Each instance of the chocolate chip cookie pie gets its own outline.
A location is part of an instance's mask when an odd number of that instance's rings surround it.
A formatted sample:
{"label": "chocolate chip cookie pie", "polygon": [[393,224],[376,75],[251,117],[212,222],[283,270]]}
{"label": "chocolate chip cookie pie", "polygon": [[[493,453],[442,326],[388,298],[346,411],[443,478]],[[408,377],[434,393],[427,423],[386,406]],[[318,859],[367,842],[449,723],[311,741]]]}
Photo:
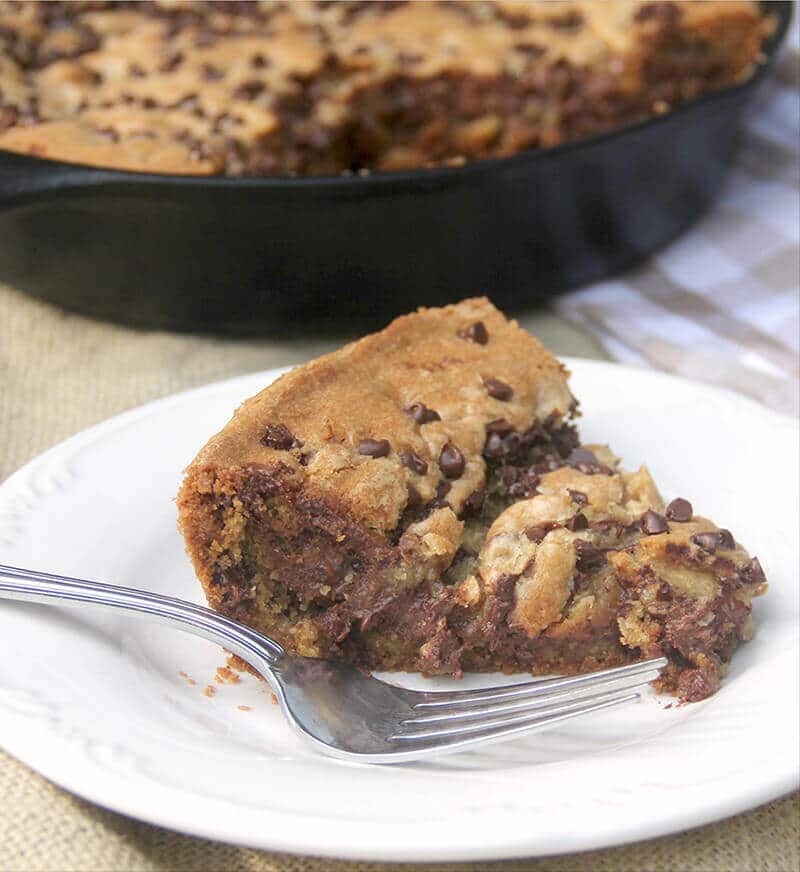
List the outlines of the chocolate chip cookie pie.
{"label": "chocolate chip cookie pie", "polygon": [[697,95],[741,81],[751,73],[771,24],[755,2],[642,2],[638,0],[560,0],[556,2],[220,2],[10,2],[0,2],[0,149],[85,164],[156,173],[251,175],[314,175],[425,167],[507,155],[592,135],[660,113]]}
{"label": "chocolate chip cookie pie", "polygon": [[715,692],[735,648],[752,634],[751,599],[767,589],[762,568],[727,531],[698,515],[685,498],[664,502],[646,467],[626,472],[607,446],[581,445],[575,425],[578,409],[563,366],[532,337],[481,298],[438,309],[424,309],[394,321],[388,328],[290,372],[246,402],[189,466],[178,500],[181,530],[210,606],[273,637],[289,649],[307,656],[343,659],[370,669],[459,675],[466,670],[569,674],[665,654],[671,662],[658,687],[691,702]]}

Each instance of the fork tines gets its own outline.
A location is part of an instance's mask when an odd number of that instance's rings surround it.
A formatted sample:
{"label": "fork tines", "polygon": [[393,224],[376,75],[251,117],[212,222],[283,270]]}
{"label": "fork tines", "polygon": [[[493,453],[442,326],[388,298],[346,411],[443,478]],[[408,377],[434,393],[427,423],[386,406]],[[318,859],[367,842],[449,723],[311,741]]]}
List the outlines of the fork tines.
{"label": "fork tines", "polygon": [[413,705],[414,715],[402,721],[399,731],[390,737],[390,742],[448,744],[453,742],[504,737],[517,732],[531,732],[557,722],[604,709],[637,699],[639,694],[637,689],[655,679],[667,662],[664,657],[616,668],[577,676],[541,680],[481,691],[432,692]]}

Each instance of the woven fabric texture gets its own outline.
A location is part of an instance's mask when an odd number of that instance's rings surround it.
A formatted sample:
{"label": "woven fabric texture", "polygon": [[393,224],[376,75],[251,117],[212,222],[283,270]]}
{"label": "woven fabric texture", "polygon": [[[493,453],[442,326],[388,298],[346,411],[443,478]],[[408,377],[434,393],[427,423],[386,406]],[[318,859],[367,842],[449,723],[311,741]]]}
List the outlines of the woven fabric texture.
{"label": "woven fabric texture", "polygon": [[774,75],[765,82],[748,114],[743,141],[720,198],[708,215],[688,232],[641,267],[563,296],[557,304],[561,314],[595,331],[615,358],[718,384],[746,394],[782,412],[800,413],[800,300],[798,296],[800,223],[800,19],[797,13]]}

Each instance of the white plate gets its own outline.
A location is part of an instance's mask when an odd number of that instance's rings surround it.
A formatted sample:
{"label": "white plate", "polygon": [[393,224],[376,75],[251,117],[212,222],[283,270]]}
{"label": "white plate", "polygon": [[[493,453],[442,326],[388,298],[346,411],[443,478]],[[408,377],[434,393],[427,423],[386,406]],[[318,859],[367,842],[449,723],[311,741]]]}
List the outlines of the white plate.
{"label": "white plate", "polygon": [[[0,604],[0,740],[7,750],[54,782],[96,803],[150,822],[206,837],[276,850],[363,859],[421,861],[501,858],[583,850],[664,834],[730,815],[788,792],[798,783],[798,430],[795,422],[727,393],[655,373],[575,360],[573,386],[585,412],[580,424],[585,441],[609,441],[630,467],[647,460],[667,497],[682,495],[735,534],[762,560],[772,588],[756,605],[757,637],[737,653],[720,693],[703,703],[679,707],[657,696],[541,735],[431,762],[384,768],[346,764],[310,752],[290,733],[264,685],[248,678],[204,696],[224,656],[209,643],[125,616],[4,602]],[[182,468],[239,402],[276,377],[270,372],[251,375],[161,400],[103,423],[48,451],[0,486],[0,562],[136,586],[202,601],[176,527],[174,501]],[[406,675],[405,683],[418,686],[426,680]],[[468,676],[468,686],[488,680]]]}

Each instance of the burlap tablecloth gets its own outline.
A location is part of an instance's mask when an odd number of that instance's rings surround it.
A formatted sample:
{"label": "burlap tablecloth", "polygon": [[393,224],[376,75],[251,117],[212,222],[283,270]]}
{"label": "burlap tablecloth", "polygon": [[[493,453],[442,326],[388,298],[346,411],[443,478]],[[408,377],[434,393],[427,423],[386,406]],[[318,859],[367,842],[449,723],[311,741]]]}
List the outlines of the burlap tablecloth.
{"label": "burlap tablecloth", "polygon": [[[50,445],[113,414],[171,392],[245,372],[298,362],[341,344],[343,336],[303,341],[239,341],[132,331],[71,316],[0,285],[0,480]],[[247,870],[251,872],[375,872],[408,867],[310,859],[241,849],[178,834],[120,816],[73,797],[0,752],[0,870],[131,870]],[[686,869],[695,872],[793,872],[800,869],[800,803],[796,794],[749,813],[677,836],[582,855],[480,865],[473,868],[535,872],[593,870],[623,872],[668,872]],[[519,319],[558,353],[597,357],[605,356],[596,341],[550,313],[538,312]],[[445,864],[415,868],[450,870],[470,868],[468,864]]]}

